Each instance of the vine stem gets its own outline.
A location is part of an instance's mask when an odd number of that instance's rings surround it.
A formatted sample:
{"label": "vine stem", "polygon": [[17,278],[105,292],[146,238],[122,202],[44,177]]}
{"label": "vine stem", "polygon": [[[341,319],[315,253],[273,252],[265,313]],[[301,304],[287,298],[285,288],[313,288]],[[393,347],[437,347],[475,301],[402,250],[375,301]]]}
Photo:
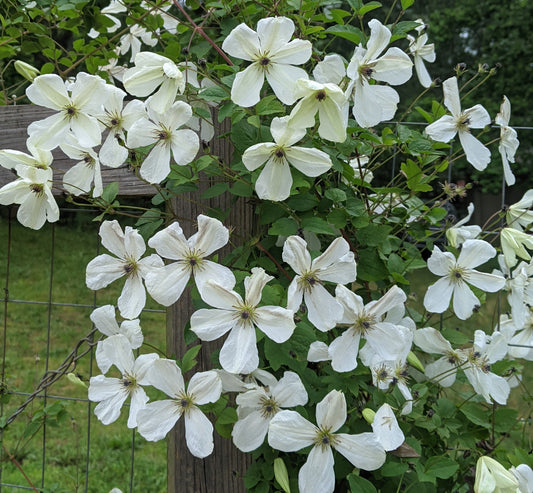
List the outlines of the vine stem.
{"label": "vine stem", "polygon": [[14,464],[24,477],[33,491],[37,493],[39,493],[35,486],[33,484],[30,479],[25,472],[22,467],[16,459],[6,448],[2,443],[2,447],[5,452],[8,456],[12,463]]}
{"label": "vine stem", "polygon": [[188,14],[184,8],[180,3],[179,0],[173,0],[174,5],[178,8],[185,17],[190,24],[194,27],[194,32],[198,33],[218,52],[228,65],[232,66],[234,65],[224,52],[221,49],[205,32],[202,27],[197,25]]}
{"label": "vine stem", "polygon": [[264,253],[273,261],[280,271],[281,272],[292,282],[292,278],[273,256],[268,251],[258,240],[255,244],[256,247]]}

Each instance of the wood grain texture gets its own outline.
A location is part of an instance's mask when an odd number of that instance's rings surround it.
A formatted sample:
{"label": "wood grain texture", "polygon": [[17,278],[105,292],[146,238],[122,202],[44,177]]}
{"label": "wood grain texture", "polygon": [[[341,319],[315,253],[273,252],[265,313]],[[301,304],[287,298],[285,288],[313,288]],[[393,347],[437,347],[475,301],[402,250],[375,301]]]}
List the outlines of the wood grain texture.
{"label": "wood grain texture", "polygon": [[[30,123],[43,119],[55,113],[53,110],[32,105],[18,105],[16,106],[0,106],[0,149],[16,150],[28,153],[26,145],[27,136],[27,128]],[[133,171],[127,165],[117,169],[101,166],[102,176],[104,186],[114,182],[119,182],[119,196],[153,196],[156,192],[155,188],[138,179]],[[77,163],[63,154],[60,150],[56,148],[53,152],[54,158],[53,165],[55,182],[61,183],[63,173]],[[0,187],[16,179],[16,175],[13,171],[0,167]],[[65,192],[58,186],[53,189],[54,195],[61,195]]]}
{"label": "wood grain texture", "polygon": [[[245,454],[236,449],[231,440],[220,437],[215,433],[213,454],[202,460],[193,458],[186,447],[184,423],[179,423],[169,435],[168,440],[168,493],[242,493],[246,491],[242,478],[251,462],[250,454]],[[226,227],[235,228],[244,237],[251,237],[253,230],[253,207],[246,199],[233,197],[227,194],[208,200],[198,200],[200,194],[211,185],[204,176],[199,191],[179,197],[173,203],[174,213],[179,217],[193,218],[213,207],[229,212],[228,220],[224,222]],[[187,349],[183,336],[185,327],[194,310],[188,290],[175,305],[169,308],[167,318],[167,352],[181,358]],[[214,350],[220,349],[223,341],[202,342],[202,349],[198,356],[198,365],[193,371],[205,371],[213,368],[210,356]],[[213,152],[229,164],[232,157],[232,147],[229,139],[216,138],[212,144]],[[189,222],[180,223],[187,237],[196,232],[196,225]],[[223,124],[216,129],[216,135],[221,135],[230,128]],[[229,252],[230,246],[218,252],[221,258]],[[230,242],[236,243],[234,236],[230,234]]]}

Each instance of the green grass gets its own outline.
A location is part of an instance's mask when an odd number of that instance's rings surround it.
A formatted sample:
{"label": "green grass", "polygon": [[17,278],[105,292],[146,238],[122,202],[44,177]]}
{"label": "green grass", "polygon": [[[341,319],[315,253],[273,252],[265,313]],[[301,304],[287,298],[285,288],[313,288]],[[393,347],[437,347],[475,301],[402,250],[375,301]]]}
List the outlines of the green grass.
{"label": "green grass", "polygon": [[[56,226],[54,230],[54,257],[51,263],[52,241],[52,227],[48,224],[38,233],[24,228],[13,222],[9,260],[9,299],[31,301],[61,303],[91,305],[115,304],[122,286],[116,283],[96,294],[85,287],[85,269],[88,262],[96,256],[98,224],[90,223],[90,215],[77,219],[73,224]],[[61,403],[59,418],[52,417],[46,422],[44,491],[68,493],[85,491],[86,474],[88,417],[90,412],[90,435],[87,492],[106,493],[115,486],[129,492],[132,433],[126,426],[127,409],[123,409],[120,420],[109,426],[102,425],[88,408],[87,402],[48,399],[47,404]],[[48,304],[7,303],[7,314],[4,303],[0,303],[0,334],[6,329],[5,383],[9,392],[32,392],[46,370],[47,352],[49,369],[56,369],[78,342],[90,332],[92,325],[89,317],[92,307],[52,306],[49,312]],[[33,424],[43,407],[43,399],[37,399],[4,431],[2,444],[14,460],[3,454],[1,482],[29,487],[16,462],[36,487],[41,487],[43,438],[43,428]],[[149,443],[137,434],[134,441],[134,468],[133,491],[160,493],[166,491],[166,447],[164,442]],[[146,338],[164,350],[165,338],[165,317],[163,313],[146,312],[141,315],[141,325]],[[86,390],[63,378],[48,389],[48,395],[83,399],[87,397]],[[0,218],[0,284],[5,287],[8,256],[8,224],[6,218]],[[9,416],[26,399],[23,395],[8,395],[10,402],[4,403],[1,416]],[[75,371],[87,382],[90,376],[91,358],[88,354],[79,363]],[[158,305],[149,301],[147,307],[161,309]],[[93,362],[93,374],[100,373]],[[50,330],[49,346],[47,350],[48,326]],[[52,271],[52,286],[50,294],[50,275]],[[5,486],[3,491],[12,491]]]}

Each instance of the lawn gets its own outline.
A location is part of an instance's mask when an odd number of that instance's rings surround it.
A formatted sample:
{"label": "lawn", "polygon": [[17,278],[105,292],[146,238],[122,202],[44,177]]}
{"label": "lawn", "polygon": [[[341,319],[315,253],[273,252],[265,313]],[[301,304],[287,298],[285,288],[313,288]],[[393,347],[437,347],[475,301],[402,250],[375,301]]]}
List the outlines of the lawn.
{"label": "lawn", "polygon": [[[0,332],[5,339],[5,382],[8,392],[2,399],[0,416],[9,417],[27,397],[21,394],[32,392],[46,370],[57,368],[79,341],[91,331],[92,324],[89,317],[94,305],[115,304],[121,287],[120,283],[95,294],[85,286],[85,266],[96,255],[99,243],[98,224],[90,222],[91,215],[81,212],[55,227],[48,225],[36,232],[21,227],[16,221],[12,221],[10,235],[8,221],[4,216],[0,220],[0,284],[5,288],[9,262],[8,298],[18,302],[0,303]],[[87,403],[87,390],[64,377],[48,388],[48,395],[66,397],[70,400],[60,400],[49,397],[46,401],[48,416],[46,429],[40,426],[44,400],[40,398],[34,400],[4,432],[0,483],[29,487],[31,482],[39,491],[63,493],[84,492],[105,493],[118,486],[125,493],[130,490],[130,479],[133,485],[132,491],[160,493],[166,490],[166,447],[164,442],[150,443],[126,428],[125,409],[119,421],[109,426],[102,425],[93,414],[94,404]],[[141,323],[145,336],[164,350],[165,336],[165,314],[151,311],[141,314]],[[99,373],[90,353],[81,359],[75,371],[87,383],[90,375]],[[1,491],[22,491],[16,487],[0,486]],[[147,308],[161,310],[160,306],[150,301]],[[130,478],[133,449],[134,475]]]}

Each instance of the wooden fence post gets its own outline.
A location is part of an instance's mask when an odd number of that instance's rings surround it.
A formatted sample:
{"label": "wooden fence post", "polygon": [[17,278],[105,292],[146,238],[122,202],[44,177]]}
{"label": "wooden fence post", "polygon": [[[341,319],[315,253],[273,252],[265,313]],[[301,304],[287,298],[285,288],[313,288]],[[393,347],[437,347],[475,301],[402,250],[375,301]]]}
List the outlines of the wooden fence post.
{"label": "wooden fence post", "polygon": [[[230,440],[221,437],[215,433],[214,442],[214,452],[204,460],[192,457],[186,446],[183,420],[179,420],[178,424],[169,435],[167,444],[168,462],[168,493],[241,493],[246,491],[242,478],[251,462],[250,456],[239,451]],[[207,177],[203,181],[198,192],[188,196],[179,197],[173,201],[172,207],[177,216],[195,219],[200,213],[206,213],[209,208],[218,208],[224,211],[229,211],[228,219],[225,223],[226,227],[235,227],[241,236],[251,235],[253,222],[253,209],[245,199],[240,198],[232,204],[232,197],[227,193],[209,200],[199,200],[201,193],[211,185]],[[167,318],[167,353],[181,358],[187,349],[183,336],[185,327],[194,311],[190,295],[187,290],[178,302],[169,308]],[[229,131],[229,123],[226,119],[222,124],[215,124],[215,136],[211,144],[212,152],[228,165],[231,161],[233,149],[229,138],[217,137]],[[203,342],[198,358],[198,365],[193,371],[202,371],[213,369],[210,356],[214,350],[220,349],[221,344],[218,340],[213,342]],[[187,237],[196,232],[196,224],[179,222]],[[222,257],[229,251],[227,247],[218,254]]]}

